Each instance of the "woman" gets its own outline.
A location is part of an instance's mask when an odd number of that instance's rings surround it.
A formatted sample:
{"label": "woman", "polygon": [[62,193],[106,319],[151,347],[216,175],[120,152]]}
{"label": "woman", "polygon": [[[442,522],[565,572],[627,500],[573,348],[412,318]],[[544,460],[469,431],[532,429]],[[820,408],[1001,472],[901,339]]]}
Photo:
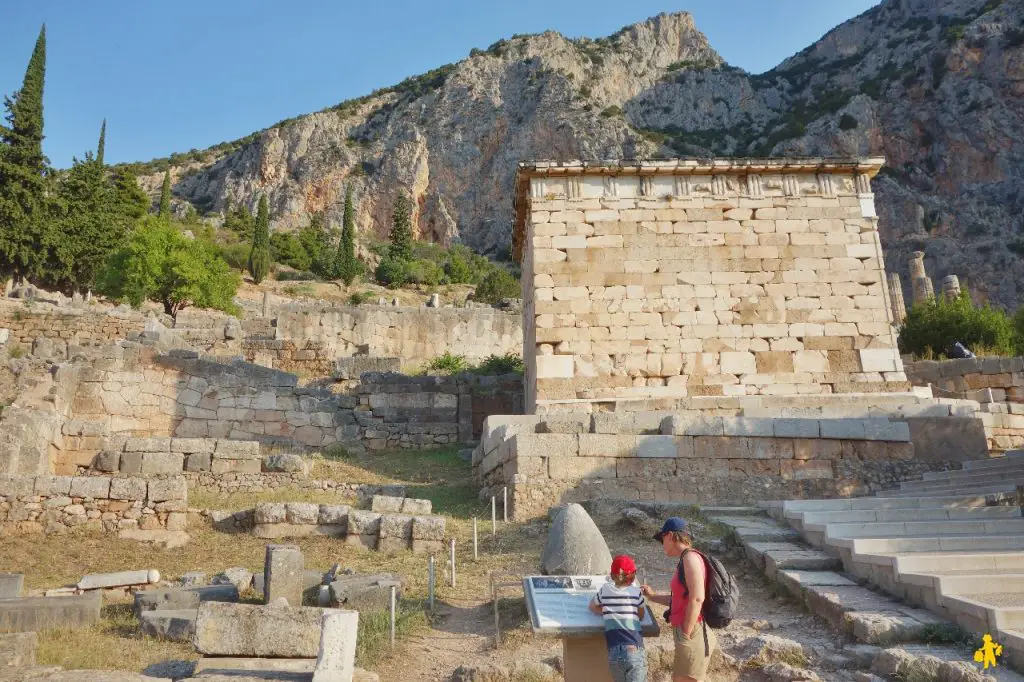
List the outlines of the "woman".
{"label": "woman", "polygon": [[[660,532],[653,537],[661,543],[667,557],[680,557],[679,565],[673,573],[669,593],[658,593],[645,584],[641,589],[645,597],[652,602],[668,606],[670,610],[667,618],[672,626],[674,643],[673,682],[702,682],[706,677],[712,652],[717,646],[717,640],[713,630],[706,627],[701,613],[706,591],[706,565],[703,556],[692,547],[692,541],[685,519],[673,517],[666,520]],[[685,585],[679,579],[681,571],[685,579]]]}

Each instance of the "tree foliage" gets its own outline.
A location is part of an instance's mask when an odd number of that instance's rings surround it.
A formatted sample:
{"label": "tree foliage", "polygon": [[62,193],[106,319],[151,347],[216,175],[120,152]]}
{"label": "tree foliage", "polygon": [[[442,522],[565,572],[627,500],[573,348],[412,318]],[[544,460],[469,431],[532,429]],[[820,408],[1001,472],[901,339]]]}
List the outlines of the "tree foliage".
{"label": "tree foliage", "polygon": [[959,298],[948,301],[941,297],[915,304],[908,313],[899,336],[899,344],[901,352],[919,355],[942,354],[958,341],[973,351],[1002,355],[1012,354],[1015,350],[1016,336],[1013,323],[1003,311],[987,306],[979,307],[974,305],[965,290]]}
{"label": "tree foliage", "polygon": [[126,301],[138,308],[145,300],[151,300],[162,304],[166,314],[176,317],[178,312],[188,306],[206,307],[233,313],[237,310],[232,299],[241,281],[239,274],[232,271],[209,242],[185,237],[178,225],[160,218],[145,217],[123,246],[113,253],[98,279],[98,291],[114,299]]}
{"label": "tree foliage", "polygon": [[227,207],[226,205],[223,227],[237,235],[241,239],[251,242],[255,226],[255,218],[246,206],[242,203],[232,206],[229,200]]}
{"label": "tree foliage", "polygon": [[275,231],[270,237],[270,246],[272,261],[288,266],[300,271],[308,271],[311,265],[311,260],[298,237],[292,233]]}
{"label": "tree foliage", "polygon": [[43,129],[43,94],[45,78],[46,38],[44,25],[39,34],[20,89],[10,97],[5,97],[5,124],[0,125],[0,281],[13,277],[31,277],[41,271],[49,257],[50,248],[54,241],[49,229],[48,214],[51,206],[48,199],[47,161],[42,151]]}
{"label": "tree foliage", "polygon": [[501,267],[495,267],[476,288],[474,296],[475,300],[495,305],[504,299],[513,298],[518,298],[522,296],[520,283],[505,269]]}
{"label": "tree foliage", "polygon": [[171,216],[171,209],[170,205],[171,195],[171,187],[170,170],[166,169],[164,174],[158,211],[158,216],[168,221]]}
{"label": "tree foliage", "polygon": [[248,269],[255,283],[258,284],[264,280],[269,272],[271,263],[269,229],[269,214],[267,198],[263,194],[259,203],[253,236],[252,249],[249,256]]}
{"label": "tree foliage", "polygon": [[350,183],[346,189],[342,230],[337,254],[339,276],[346,286],[350,286],[355,279],[363,273],[363,263],[356,258],[355,245],[356,236],[355,211],[353,199],[353,188]]}
{"label": "tree foliage", "polygon": [[389,238],[390,242],[388,256],[392,259],[402,261],[408,261],[412,259],[412,244],[413,236],[412,231],[410,202],[404,193],[400,193],[395,202],[392,219],[392,227]]}

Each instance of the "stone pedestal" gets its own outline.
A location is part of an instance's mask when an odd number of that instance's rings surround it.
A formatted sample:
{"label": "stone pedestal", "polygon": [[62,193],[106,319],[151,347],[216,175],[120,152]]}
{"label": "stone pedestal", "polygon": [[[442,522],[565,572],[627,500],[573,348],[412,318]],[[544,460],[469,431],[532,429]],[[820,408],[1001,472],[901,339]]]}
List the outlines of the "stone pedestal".
{"label": "stone pedestal", "polygon": [[304,590],[303,573],[303,558],[299,547],[292,545],[267,545],[265,558],[264,581],[264,593],[265,603],[269,604],[274,600],[281,597],[285,598],[289,606],[298,607],[303,605],[302,595]]}
{"label": "stone pedestal", "polygon": [[604,634],[563,638],[563,674],[565,682],[613,682],[608,665],[608,654]]}
{"label": "stone pedestal", "polygon": [[335,611],[326,613],[323,617],[318,659],[313,676],[313,682],[352,682],[353,678],[358,628],[359,613],[355,611]]}

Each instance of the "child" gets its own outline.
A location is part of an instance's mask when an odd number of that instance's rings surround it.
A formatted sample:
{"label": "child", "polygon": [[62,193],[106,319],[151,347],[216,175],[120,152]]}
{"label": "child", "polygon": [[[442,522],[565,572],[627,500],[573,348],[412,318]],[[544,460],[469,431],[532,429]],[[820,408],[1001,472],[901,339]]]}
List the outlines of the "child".
{"label": "child", "polygon": [[647,682],[647,664],[641,629],[641,625],[646,607],[646,602],[639,587],[635,585],[636,565],[629,556],[621,555],[614,558],[610,573],[612,581],[604,584],[590,604],[590,610],[604,619],[606,643],[608,648],[609,666],[614,682]]}

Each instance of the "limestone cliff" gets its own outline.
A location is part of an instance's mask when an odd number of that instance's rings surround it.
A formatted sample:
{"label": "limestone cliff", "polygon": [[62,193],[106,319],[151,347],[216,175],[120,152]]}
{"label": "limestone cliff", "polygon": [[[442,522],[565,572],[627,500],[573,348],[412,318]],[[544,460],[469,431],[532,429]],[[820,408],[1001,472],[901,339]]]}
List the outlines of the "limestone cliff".
{"label": "limestone cliff", "polygon": [[[518,161],[526,159],[676,156],[681,155],[884,154],[890,165],[875,182],[890,270],[904,272],[910,251],[924,249],[935,281],[949,273],[964,275],[975,292],[1011,307],[1021,298],[1018,282],[1024,280],[1024,34],[1024,0],[886,0],[763,75],[751,75],[725,64],[685,13],[658,16],[598,40],[571,40],[553,32],[504,40],[461,61],[336,107],[284,122],[234,144],[220,146],[175,169],[175,194],[205,212],[217,213],[228,198],[254,206],[260,192],[268,193],[276,228],[302,226],[312,211],[324,210],[338,222],[346,182],[355,183],[361,230],[386,235],[394,194],[400,187],[414,195],[420,236],[437,241],[461,241],[486,254],[509,252],[512,179]],[[142,178],[147,189],[158,192],[161,175],[157,173]]]}

